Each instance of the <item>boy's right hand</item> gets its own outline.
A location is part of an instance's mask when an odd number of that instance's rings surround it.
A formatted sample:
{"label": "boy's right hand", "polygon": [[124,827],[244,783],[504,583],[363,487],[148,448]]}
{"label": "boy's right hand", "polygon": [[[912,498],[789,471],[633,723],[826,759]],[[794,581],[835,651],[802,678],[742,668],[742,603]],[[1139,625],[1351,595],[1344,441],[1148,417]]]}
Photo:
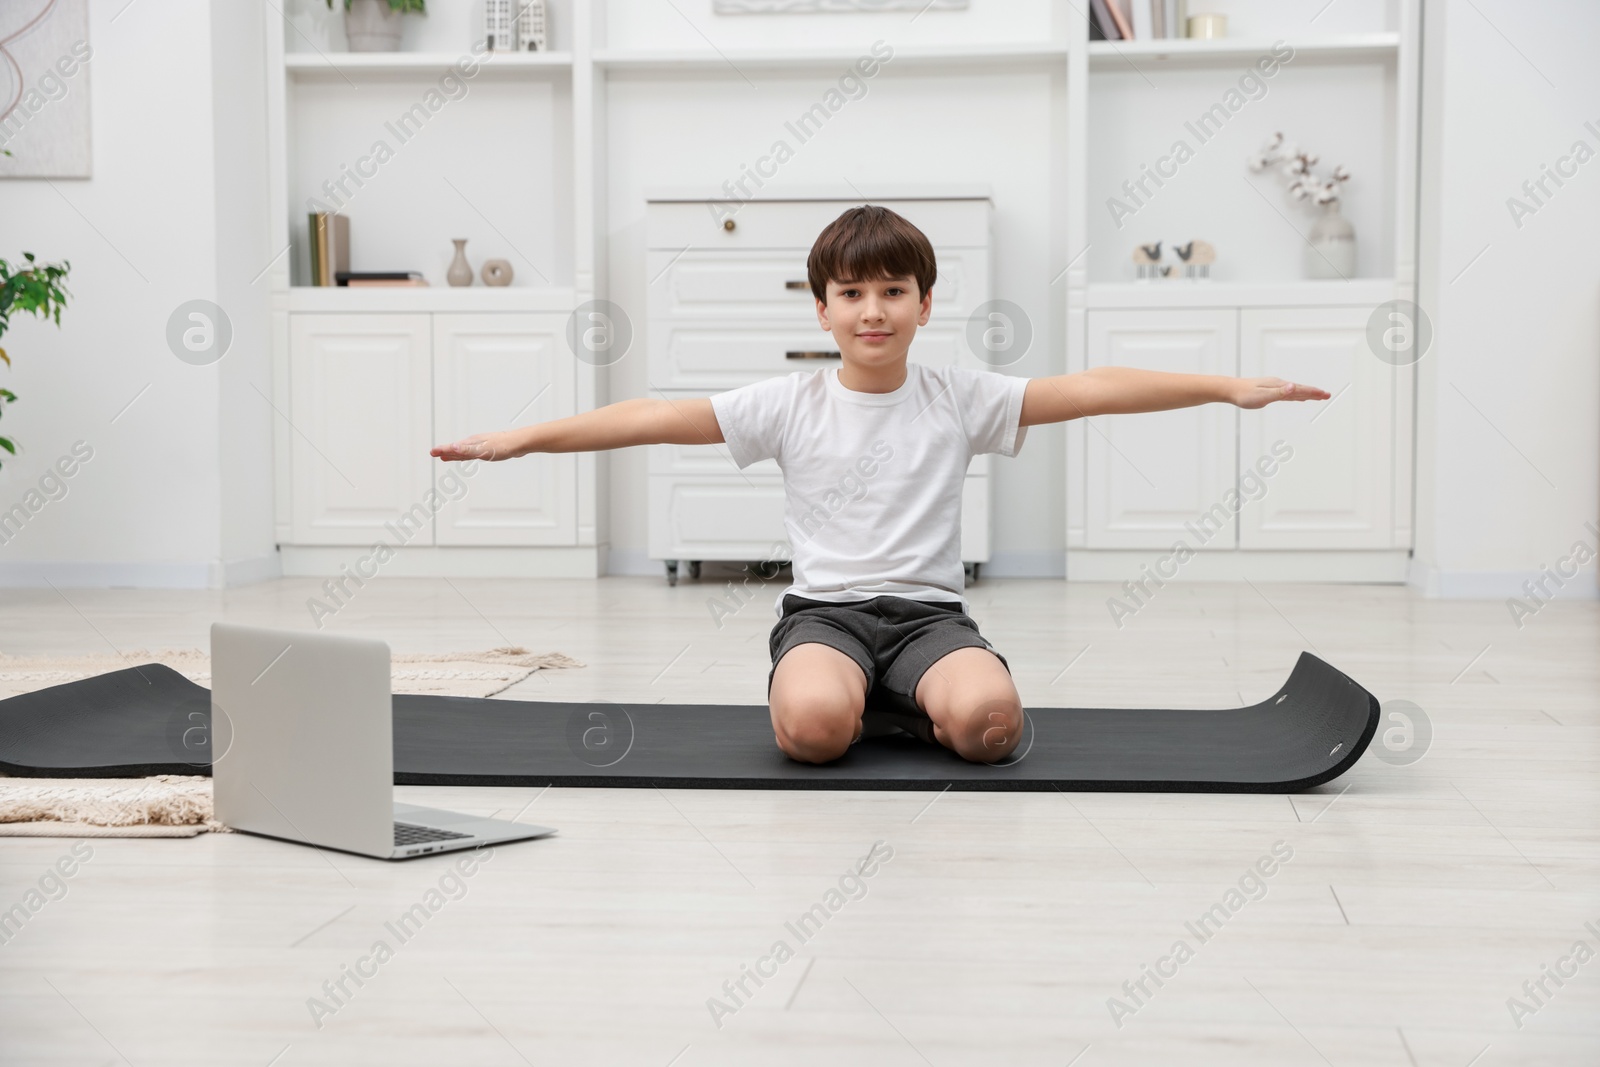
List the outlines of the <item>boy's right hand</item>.
{"label": "boy's right hand", "polygon": [[518,454],[514,449],[507,434],[502,432],[471,435],[449,444],[434,446],[429,455],[447,461],[485,460],[495,461],[513,458]]}

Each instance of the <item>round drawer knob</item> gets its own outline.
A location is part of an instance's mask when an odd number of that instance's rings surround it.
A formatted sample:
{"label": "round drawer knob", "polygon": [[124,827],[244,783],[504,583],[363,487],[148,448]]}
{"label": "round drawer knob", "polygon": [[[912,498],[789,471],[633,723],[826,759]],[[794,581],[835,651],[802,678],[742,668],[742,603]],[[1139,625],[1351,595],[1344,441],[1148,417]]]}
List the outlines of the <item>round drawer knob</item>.
{"label": "round drawer knob", "polygon": [[722,224],[722,228],[727,232],[733,232],[736,227],[736,221],[732,218],[726,218]]}

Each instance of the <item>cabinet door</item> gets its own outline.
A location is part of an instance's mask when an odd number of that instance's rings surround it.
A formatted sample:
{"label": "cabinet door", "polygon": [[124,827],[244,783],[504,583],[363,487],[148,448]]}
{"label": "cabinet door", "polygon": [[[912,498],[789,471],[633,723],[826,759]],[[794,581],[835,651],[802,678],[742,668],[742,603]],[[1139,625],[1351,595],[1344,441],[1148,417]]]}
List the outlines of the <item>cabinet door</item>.
{"label": "cabinet door", "polygon": [[1241,547],[1276,549],[1387,548],[1393,543],[1395,374],[1404,372],[1378,359],[1368,347],[1365,330],[1370,308],[1291,308],[1243,311],[1241,327],[1241,375],[1254,377],[1270,375],[1322,387],[1334,395],[1330,401],[1274,404],[1258,411],[1240,411],[1241,489],[1251,489],[1246,472],[1262,456],[1272,457],[1273,445],[1292,450],[1291,458],[1266,477],[1272,463],[1263,463],[1258,499],[1246,504],[1240,516]]}
{"label": "cabinet door", "polygon": [[309,545],[369,545],[375,542],[433,545],[434,521],[425,501],[430,485],[429,315],[377,314],[292,314],[290,338],[290,411],[281,431],[291,436],[292,532],[295,543]]}
{"label": "cabinet door", "polygon": [[[1236,548],[1236,523],[1226,495],[1235,485],[1236,412],[1226,405],[1209,404],[1170,411],[1091,418],[1086,435],[1087,548],[1167,548],[1181,538],[1193,549]],[[1107,310],[1089,311],[1087,366],[1127,367],[1181,373],[1234,374],[1237,360],[1237,313],[1233,310],[1168,310],[1141,311]]]}
{"label": "cabinet door", "polygon": [[[565,417],[575,413],[575,360],[565,340],[566,316],[558,313],[470,314],[438,314],[433,317],[434,432],[438,442]],[[476,465],[468,477],[457,464],[433,462],[433,484],[441,498],[437,524],[439,545],[571,545],[576,543],[576,453],[535,453],[517,459]]]}

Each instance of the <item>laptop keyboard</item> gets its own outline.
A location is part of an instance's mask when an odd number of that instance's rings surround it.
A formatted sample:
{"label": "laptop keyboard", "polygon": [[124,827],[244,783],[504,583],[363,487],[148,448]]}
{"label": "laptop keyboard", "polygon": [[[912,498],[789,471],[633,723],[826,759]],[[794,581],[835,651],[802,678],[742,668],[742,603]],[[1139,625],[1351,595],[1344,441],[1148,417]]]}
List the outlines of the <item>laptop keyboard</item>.
{"label": "laptop keyboard", "polygon": [[463,833],[399,822],[394,822],[394,846],[399,847],[413,844],[465,838],[472,835]]}

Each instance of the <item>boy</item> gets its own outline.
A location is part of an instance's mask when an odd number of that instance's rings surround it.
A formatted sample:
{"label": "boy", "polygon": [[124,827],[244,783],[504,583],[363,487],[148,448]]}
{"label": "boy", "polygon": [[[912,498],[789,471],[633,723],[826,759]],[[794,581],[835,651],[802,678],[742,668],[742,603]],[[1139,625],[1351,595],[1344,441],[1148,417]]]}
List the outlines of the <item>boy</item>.
{"label": "boy", "polygon": [[907,220],[881,205],[850,208],[822,232],[809,255],[808,274],[819,325],[834,337],[843,365],[779,376],[702,399],[636,398],[544,424],[469,437],[430,452],[443,460],[499,460],[536,452],[585,451],[651,443],[726,444],[738,468],[775,457],[783,471],[794,580],[775,607],[780,618],[770,634],[769,704],[777,745],[793,759],[820,764],[838,758],[867,731],[902,729],[981,763],[1003,760],[1022,736],[1022,706],[1005,658],[993,649],[968,614],[959,549],[961,488],[973,454],[1017,455],[1027,426],[1101,414],[1158,411],[1216,401],[1254,409],[1276,400],[1329,399],[1327,391],[1274,378],[1245,379],[1100,367],[1082,373],[1030,379],[960,367],[929,367],[906,359],[917,328],[929,322],[936,261],[928,238]]}

